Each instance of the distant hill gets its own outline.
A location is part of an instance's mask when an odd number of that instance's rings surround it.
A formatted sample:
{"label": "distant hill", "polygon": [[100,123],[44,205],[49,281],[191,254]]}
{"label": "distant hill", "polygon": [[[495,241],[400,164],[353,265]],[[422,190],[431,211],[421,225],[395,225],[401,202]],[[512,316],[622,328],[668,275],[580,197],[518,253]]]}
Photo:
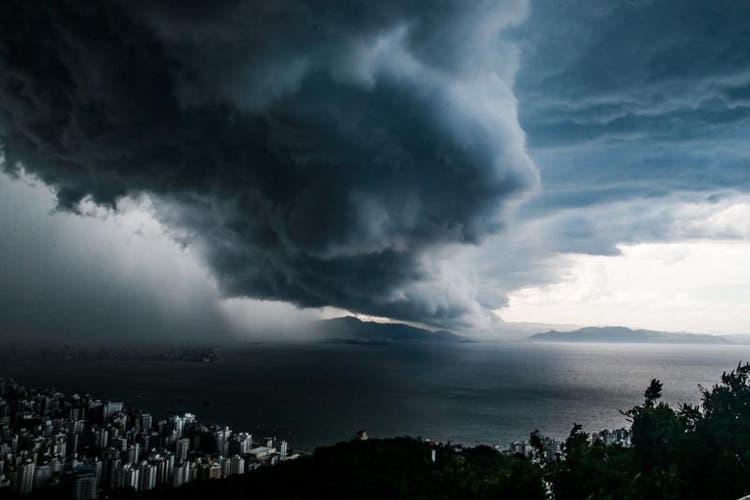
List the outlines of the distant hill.
{"label": "distant hill", "polygon": [[315,330],[321,340],[354,343],[374,344],[397,343],[453,343],[468,342],[469,340],[452,332],[446,330],[432,331],[398,323],[386,323],[366,322],[350,316],[318,321]]}
{"label": "distant hill", "polygon": [[554,330],[533,335],[529,338],[533,341],[562,342],[597,342],[620,343],[659,343],[692,344],[730,344],[734,343],[720,336],[701,334],[663,332],[639,329],[635,330],[625,327],[587,327],[572,331],[561,332]]}

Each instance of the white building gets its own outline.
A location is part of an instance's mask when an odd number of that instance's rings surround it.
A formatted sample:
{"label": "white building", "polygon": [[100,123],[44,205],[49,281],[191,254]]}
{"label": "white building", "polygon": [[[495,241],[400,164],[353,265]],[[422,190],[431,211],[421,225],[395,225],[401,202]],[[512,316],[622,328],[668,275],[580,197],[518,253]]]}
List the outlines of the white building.
{"label": "white building", "polygon": [[175,456],[177,464],[181,464],[187,460],[190,448],[190,438],[181,438],[176,441],[175,446]]}
{"label": "white building", "polygon": [[17,489],[20,494],[28,494],[33,490],[34,480],[35,464],[30,460],[20,466],[17,471]]}
{"label": "white building", "polygon": [[264,446],[260,446],[250,450],[249,454],[255,458],[260,459],[272,454],[276,452],[275,448]]}
{"label": "white building", "polygon": [[49,464],[44,464],[46,465],[36,466],[34,473],[34,489],[43,488],[48,485],[52,475],[52,470]]}
{"label": "white building", "polygon": [[122,470],[123,478],[122,485],[125,487],[131,487],[136,490],[140,490],[140,473],[139,469],[129,464],[124,465]]}
{"label": "white building", "polygon": [[73,480],[73,497],[77,500],[94,500],[98,497],[96,473],[92,472],[84,472],[82,473],[77,473]]}
{"label": "white building", "polygon": [[157,483],[157,467],[148,463],[144,463],[140,468],[140,483],[141,487],[140,490],[147,491],[155,488]]}
{"label": "white building", "polygon": [[190,482],[192,479],[193,468],[193,464],[186,462],[175,468],[172,483],[173,487],[179,487],[185,484]]}
{"label": "white building", "polygon": [[230,475],[241,474],[245,474],[245,462],[242,457],[238,455],[234,455],[230,460]]}

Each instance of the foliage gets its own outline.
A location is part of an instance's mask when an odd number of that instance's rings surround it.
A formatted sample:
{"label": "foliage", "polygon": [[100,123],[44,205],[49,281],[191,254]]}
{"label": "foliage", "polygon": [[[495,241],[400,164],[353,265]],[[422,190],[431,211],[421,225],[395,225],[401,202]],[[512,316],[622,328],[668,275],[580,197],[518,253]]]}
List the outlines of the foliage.
{"label": "foliage", "polygon": [[750,364],[740,364],[735,370],[722,374],[721,382],[710,389],[701,388],[701,406],[682,405],[676,410],[661,401],[662,383],[653,379],[644,394],[644,402],[623,413],[631,420],[632,446],[628,448],[591,442],[580,426],[575,425],[563,447],[563,459],[542,462],[545,478],[551,486],[555,499],[605,498],[618,499],[697,499],[701,498],[734,499],[750,493]]}

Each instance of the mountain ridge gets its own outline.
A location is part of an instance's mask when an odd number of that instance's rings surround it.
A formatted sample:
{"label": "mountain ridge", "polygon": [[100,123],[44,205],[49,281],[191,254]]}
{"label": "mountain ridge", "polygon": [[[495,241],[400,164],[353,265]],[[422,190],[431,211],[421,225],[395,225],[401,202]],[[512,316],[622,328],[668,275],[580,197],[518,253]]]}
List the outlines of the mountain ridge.
{"label": "mountain ridge", "polygon": [[732,344],[733,342],[721,336],[705,334],[683,333],[678,333],[641,329],[632,329],[620,326],[609,326],[607,327],[585,327],[570,331],[562,331],[553,330],[533,335],[528,339],[537,342],[590,342],[613,343],[660,343],[675,344],[679,343],[686,344]]}
{"label": "mountain ridge", "polygon": [[432,331],[400,323],[383,323],[364,321],[352,316],[346,316],[323,320],[319,320],[314,329],[323,341],[336,342],[370,344],[417,343],[457,343],[472,342],[466,338],[448,330],[440,330]]}

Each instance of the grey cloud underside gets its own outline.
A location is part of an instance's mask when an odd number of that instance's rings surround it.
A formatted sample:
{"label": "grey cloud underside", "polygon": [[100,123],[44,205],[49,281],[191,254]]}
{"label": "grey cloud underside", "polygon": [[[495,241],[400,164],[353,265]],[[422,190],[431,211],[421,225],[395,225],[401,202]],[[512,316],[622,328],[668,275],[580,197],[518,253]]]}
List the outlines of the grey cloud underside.
{"label": "grey cloud underside", "polygon": [[731,188],[750,189],[748,173],[750,157],[741,145],[746,140],[750,114],[750,102],[747,98],[750,80],[750,6],[747,2],[694,0],[676,2],[647,0],[605,2],[536,0],[529,21],[518,30],[524,61],[517,82],[522,124],[527,133],[545,183],[545,196],[529,207],[531,213],[547,212],[560,207],[584,207],[643,197],[657,198],[679,191],[700,191]]}
{"label": "grey cloud underside", "polygon": [[750,111],[750,102],[747,98],[750,81],[750,29],[747,22],[750,6],[747,2],[696,0],[678,2],[656,1],[577,2],[540,0],[534,4],[537,13],[523,29],[537,33],[526,41],[527,64],[520,76],[519,91],[527,102],[523,109],[524,121],[535,129],[532,140],[540,145],[590,141],[601,137],[640,138],[651,135],[660,141],[687,140],[731,133],[726,128],[746,120]]}
{"label": "grey cloud underside", "polygon": [[674,229],[692,216],[676,208],[685,205],[700,205],[718,211],[724,202],[750,191],[750,158],[746,146],[750,108],[744,89],[750,84],[750,6],[747,2],[683,1],[580,1],[534,0],[528,20],[512,33],[521,48],[522,60],[515,87],[519,100],[520,119],[543,179],[544,189],[520,210],[507,239],[494,238],[465,257],[483,278],[479,286],[482,295],[496,300],[513,289],[556,282],[565,269],[557,255],[571,252],[598,255],[616,255],[619,244],[737,236]]}
{"label": "grey cloud underside", "polygon": [[[0,138],[5,150],[5,169],[11,172],[22,166],[56,189],[61,206],[73,210],[83,198],[114,207],[122,196],[148,193],[156,201],[159,219],[200,250],[225,294],[290,301],[301,306],[331,305],[366,313],[434,323],[449,323],[472,311],[473,303],[445,300],[440,286],[422,287],[422,283],[440,283],[423,264],[426,255],[446,244],[472,244],[501,229],[503,208],[536,184],[536,169],[525,154],[523,135],[515,119],[511,70],[498,69],[499,30],[523,19],[524,2],[478,2],[469,9],[461,2],[437,2],[434,7],[394,1],[368,9],[369,2],[345,2],[333,9],[313,8],[314,2],[181,2],[179,9],[161,2],[52,2],[42,5],[9,0],[0,6]],[[504,103],[500,113],[486,111],[488,94]],[[478,76],[500,76],[498,85],[487,90]]]}
{"label": "grey cloud underside", "polygon": [[706,0],[661,1],[534,0],[528,20],[513,31],[523,56],[515,87],[519,100],[520,119],[543,180],[543,190],[520,210],[506,238],[493,238],[461,258],[481,275],[479,289],[490,301],[518,288],[555,283],[566,272],[564,254],[618,255],[620,244],[698,239],[743,239],[747,236],[728,229],[713,233],[695,221],[697,208],[720,214],[728,206],[741,206],[750,187],[750,156],[747,145],[750,104],[745,91],[750,83],[750,3]]}

